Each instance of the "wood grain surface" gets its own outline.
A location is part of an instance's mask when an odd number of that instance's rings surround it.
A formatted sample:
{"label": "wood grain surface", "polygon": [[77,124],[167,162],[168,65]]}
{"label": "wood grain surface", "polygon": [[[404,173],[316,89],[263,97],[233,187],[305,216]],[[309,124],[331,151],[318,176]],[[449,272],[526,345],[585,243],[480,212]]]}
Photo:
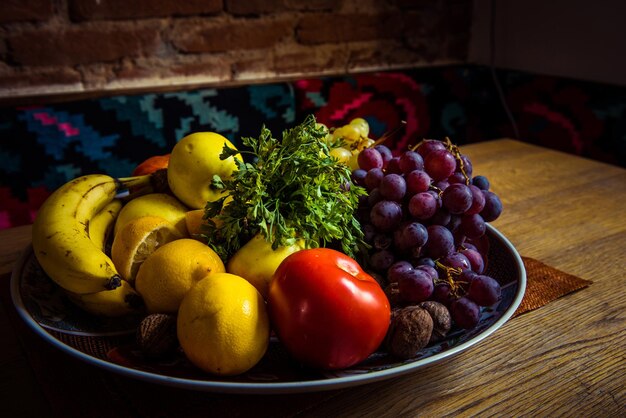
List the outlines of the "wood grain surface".
{"label": "wood grain surface", "polygon": [[[508,237],[522,255],[532,257],[573,275],[593,281],[592,285],[511,320],[485,340],[445,361],[395,379],[353,388],[307,394],[263,396],[200,393],[159,386],[121,377],[81,363],[46,345],[20,323],[8,298],[3,298],[0,325],[4,343],[0,347],[0,411],[9,416],[236,416],[272,417],[397,416],[550,416],[605,417],[626,415],[626,170],[516,141],[498,140],[465,146],[461,149],[472,159],[475,174],[486,175],[505,206],[503,215],[492,224]],[[0,283],[6,296],[12,265],[30,239],[30,226],[0,231]]]}

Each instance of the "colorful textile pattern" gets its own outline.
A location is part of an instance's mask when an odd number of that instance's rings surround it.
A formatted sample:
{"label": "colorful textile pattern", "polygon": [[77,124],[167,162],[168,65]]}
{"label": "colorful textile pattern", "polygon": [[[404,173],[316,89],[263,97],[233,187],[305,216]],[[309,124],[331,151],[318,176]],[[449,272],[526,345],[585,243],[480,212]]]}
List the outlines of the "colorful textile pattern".
{"label": "colorful textile pattern", "polygon": [[238,145],[242,136],[258,136],[263,123],[273,131],[279,132],[295,123],[295,104],[292,86],[282,83],[223,89],[207,89],[184,92],[120,96],[48,105],[38,105],[0,110],[0,228],[32,223],[37,210],[48,195],[62,184],[80,175],[99,172],[115,176],[129,176],[135,166],[148,157],[168,153],[176,142],[189,133],[199,131],[214,131],[222,134]]}
{"label": "colorful textile pattern", "polygon": [[[148,157],[167,153],[179,139],[191,132],[206,130],[219,132],[240,146],[240,137],[258,136],[263,123],[277,136],[312,113],[329,127],[341,126],[357,116],[369,121],[373,139],[392,132],[386,143],[396,152],[425,138],[449,139],[458,144],[515,136],[513,126],[502,104],[490,69],[482,66],[448,66],[297,80],[293,82],[218,89],[206,89],[167,93],[117,96],[55,104],[38,104],[25,107],[0,109],[0,229],[31,223],[39,207],[52,190],[74,177],[93,172],[107,173],[113,176],[128,176],[136,165]],[[626,167],[626,88],[514,71],[497,71],[497,77],[521,140]]]}
{"label": "colorful textile pattern", "polygon": [[[442,139],[448,137],[457,144],[469,143],[504,137],[515,137],[515,131],[499,98],[490,68],[475,66],[452,67],[419,69],[397,73],[358,74],[351,76],[301,80],[294,83],[298,106],[298,121],[307,113],[314,113],[318,120],[330,126],[339,126],[358,116],[367,119],[371,126],[373,137],[378,137],[399,127],[398,133],[386,142],[397,150],[426,138]],[[516,124],[521,140],[626,167],[626,88],[511,71],[498,71],[497,75],[504,97]]]}

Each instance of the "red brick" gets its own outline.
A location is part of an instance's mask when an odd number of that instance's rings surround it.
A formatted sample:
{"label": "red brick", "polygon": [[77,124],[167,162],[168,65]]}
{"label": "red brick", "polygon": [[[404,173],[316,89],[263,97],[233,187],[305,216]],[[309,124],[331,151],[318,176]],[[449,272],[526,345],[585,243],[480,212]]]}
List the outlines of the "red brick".
{"label": "red brick", "polygon": [[310,73],[317,74],[331,71],[338,72],[344,70],[348,59],[348,53],[347,49],[340,46],[332,45],[327,46],[305,47],[290,48],[286,50],[277,52],[274,62],[274,70],[279,74],[305,74]]}
{"label": "red brick", "polygon": [[222,80],[226,80],[230,79],[231,73],[231,61],[225,57],[217,57],[213,56],[185,62],[178,62],[173,64],[169,64],[169,71],[171,74],[190,77],[191,76],[202,76],[214,78]]}
{"label": "red brick", "polygon": [[49,19],[53,14],[53,0],[2,0],[0,3],[0,23],[24,21],[41,21]]}
{"label": "red brick", "polygon": [[76,70],[65,68],[55,68],[49,69],[3,73],[5,74],[0,73],[0,88],[15,88],[22,87],[43,86],[67,84],[75,84],[81,82],[81,75]]}
{"label": "red brick", "polygon": [[383,68],[391,66],[399,67],[404,66],[408,67],[420,61],[421,57],[417,53],[406,48],[402,42],[394,40],[385,40],[381,41],[374,41],[360,44],[350,49],[350,58],[349,69],[364,68]]}
{"label": "red brick", "polygon": [[107,25],[99,27],[91,26],[87,28],[74,28],[63,31],[45,30],[23,32],[8,38],[9,46],[14,61],[23,65],[41,66],[60,65],[72,65],[115,61],[121,58],[153,53],[157,48],[159,39],[158,28],[153,25],[140,28],[116,25]]}
{"label": "red brick", "polygon": [[297,40],[304,44],[314,44],[359,41],[394,38],[400,37],[402,26],[401,14],[313,14],[302,17],[297,28]]}
{"label": "red brick", "polygon": [[338,2],[335,0],[226,0],[225,10],[236,15],[255,15],[278,12],[289,11],[309,11],[332,10],[337,6]]}
{"label": "red brick", "polygon": [[172,33],[172,41],[175,47],[185,52],[214,52],[236,50],[259,49],[269,48],[293,33],[292,23],[285,20],[251,20],[215,22],[195,21],[178,21]]}
{"label": "red brick", "polygon": [[72,19],[76,21],[93,20],[106,20],[159,17],[176,16],[185,16],[205,14],[214,14],[222,11],[222,0],[103,0],[99,1],[71,0],[69,4],[70,15]]}

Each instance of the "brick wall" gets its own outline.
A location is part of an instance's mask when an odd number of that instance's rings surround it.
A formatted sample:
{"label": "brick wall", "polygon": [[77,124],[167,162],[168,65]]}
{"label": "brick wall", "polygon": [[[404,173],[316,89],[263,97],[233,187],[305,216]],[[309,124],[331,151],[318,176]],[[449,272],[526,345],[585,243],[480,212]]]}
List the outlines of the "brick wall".
{"label": "brick wall", "polygon": [[297,77],[463,62],[467,58],[472,6],[470,0],[150,0],[1,0],[0,5],[0,98],[110,91],[149,90],[190,86],[258,82]]}

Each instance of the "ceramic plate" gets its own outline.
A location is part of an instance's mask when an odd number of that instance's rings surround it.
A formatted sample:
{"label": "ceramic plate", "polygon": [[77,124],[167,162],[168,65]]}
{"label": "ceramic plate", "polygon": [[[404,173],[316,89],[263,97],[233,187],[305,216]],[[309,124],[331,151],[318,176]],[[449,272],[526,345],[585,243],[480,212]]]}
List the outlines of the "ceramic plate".
{"label": "ceramic plate", "polygon": [[136,379],[193,390],[232,393],[295,393],[344,388],[396,377],[451,357],[484,339],[503,325],[513,314],[521,302],[526,286],[526,274],[521,258],[513,246],[499,231],[488,225],[488,262],[487,273],[499,281],[502,287],[502,298],[497,306],[484,309],[478,327],[469,331],[453,329],[446,340],[419,351],[415,357],[406,361],[399,361],[383,352],[376,352],[363,362],[347,369],[330,372],[308,369],[294,362],[276,339],[271,339],[267,353],[261,361],[247,373],[233,378],[217,378],[201,372],[188,362],[182,353],[177,353],[166,360],[154,361],[143,358],[134,341],[134,332],[141,318],[105,319],[92,316],[74,307],[53,282],[47,277],[38,264],[31,248],[26,249],[14,268],[11,280],[12,299],[21,317],[38,336],[70,355],[95,366]]}

